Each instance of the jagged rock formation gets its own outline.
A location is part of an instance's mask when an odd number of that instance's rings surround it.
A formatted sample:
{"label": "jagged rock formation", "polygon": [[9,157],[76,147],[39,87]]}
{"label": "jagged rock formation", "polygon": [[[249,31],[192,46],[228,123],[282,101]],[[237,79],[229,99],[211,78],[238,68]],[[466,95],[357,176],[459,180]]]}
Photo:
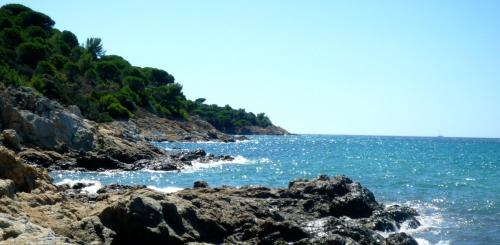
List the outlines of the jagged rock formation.
{"label": "jagged rock formation", "polygon": [[385,239],[375,231],[396,231],[398,225],[405,221],[417,227],[416,212],[410,208],[395,206],[387,208],[377,202],[369,190],[343,176],[333,177],[321,176],[314,180],[299,180],[291,182],[287,189],[270,189],[265,187],[221,188],[208,188],[206,183],[198,182],[196,187],[169,194],[153,191],[142,186],[132,187],[115,185],[102,188],[95,194],[78,193],[83,185],[57,187],[51,183],[46,171],[26,165],[9,150],[0,147],[1,159],[9,159],[0,163],[0,217],[0,243],[13,244],[24,241],[31,243],[128,244],[176,244],[195,243],[262,244],[415,244],[415,240],[405,234],[395,234]]}
{"label": "jagged rock formation", "polygon": [[[167,154],[150,144],[149,140],[211,140],[234,141],[234,137],[226,135],[218,131],[209,124],[197,118],[189,122],[178,122],[160,118],[150,114],[145,114],[139,119],[100,124],[82,118],[78,108],[74,106],[66,108],[58,103],[40,95],[34,89],[19,87],[10,87],[6,88],[0,85],[0,130],[4,130],[0,135],[0,141],[6,146],[16,151],[20,152],[19,156],[26,161],[35,164],[54,170],[61,169],[97,170],[116,169],[135,170],[141,167],[165,170],[175,170],[183,167],[187,162],[179,160],[172,154]],[[204,156],[200,160],[217,160],[212,156]],[[164,162],[163,167],[158,167],[160,158]]]}

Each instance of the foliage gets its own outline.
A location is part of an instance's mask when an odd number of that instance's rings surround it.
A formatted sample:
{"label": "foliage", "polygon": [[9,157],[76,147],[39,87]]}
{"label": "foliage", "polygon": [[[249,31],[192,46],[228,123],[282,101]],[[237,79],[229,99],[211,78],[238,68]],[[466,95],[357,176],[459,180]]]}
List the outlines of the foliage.
{"label": "foliage", "polygon": [[86,40],[85,45],[80,46],[76,35],[67,30],[61,31],[53,28],[54,22],[50,17],[19,4],[8,4],[0,7],[0,83],[12,86],[31,86],[46,96],[67,105],[78,105],[84,116],[92,120],[102,122],[134,117],[138,110],[145,110],[163,117],[174,119],[189,120],[190,116],[197,115],[210,122],[217,128],[226,132],[235,132],[238,127],[251,126],[267,127],[273,124],[264,114],[255,115],[242,109],[234,109],[229,106],[206,105],[204,99],[188,100],[183,93],[181,84],[175,82],[175,78],[166,71],[157,68],[133,66],[120,55],[106,55],[100,38],[93,37]]}
{"label": "foliage", "polygon": [[94,58],[95,59],[99,58],[105,55],[105,51],[103,50],[102,41],[100,38],[88,38],[86,41],[86,43],[85,47],[87,50]]}

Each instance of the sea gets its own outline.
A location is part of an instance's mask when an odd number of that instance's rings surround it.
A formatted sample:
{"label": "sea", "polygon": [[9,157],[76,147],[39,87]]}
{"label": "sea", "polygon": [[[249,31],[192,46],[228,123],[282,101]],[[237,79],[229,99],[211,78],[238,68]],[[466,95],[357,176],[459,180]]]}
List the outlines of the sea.
{"label": "sea", "polygon": [[168,150],[182,150],[203,149],[210,154],[235,156],[235,160],[206,163],[196,163],[182,171],[86,172],[52,172],[55,183],[93,182],[93,186],[87,188],[87,192],[93,192],[103,185],[115,183],[134,185],[144,185],[160,191],[169,192],[192,187],[195,180],[206,180],[211,187],[224,186],[240,186],[259,185],[286,188],[290,180],[301,178],[312,179],[322,174],[333,175],[345,175],[367,187],[374,193],[377,201],[387,205],[398,204],[407,205],[417,209],[420,214],[418,218],[422,225],[418,229],[400,228],[410,234],[421,244],[500,244],[500,139],[428,137],[351,136],[329,135],[290,135],[286,136],[250,136],[249,140],[232,143],[202,142],[194,143],[164,142],[153,142],[156,146]]}

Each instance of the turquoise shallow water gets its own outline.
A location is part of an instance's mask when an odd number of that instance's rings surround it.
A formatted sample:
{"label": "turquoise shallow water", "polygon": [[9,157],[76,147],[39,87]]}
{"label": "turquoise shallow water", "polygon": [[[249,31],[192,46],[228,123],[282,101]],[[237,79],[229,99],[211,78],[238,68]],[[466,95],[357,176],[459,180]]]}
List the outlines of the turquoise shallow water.
{"label": "turquoise shallow water", "polygon": [[141,184],[169,190],[190,187],[195,180],[204,179],[212,186],[230,185],[234,186],[253,185],[262,185],[274,187],[286,187],[290,180],[298,178],[313,178],[320,174],[338,175],[344,174],[361,183],[373,191],[378,201],[389,204],[397,203],[410,205],[418,209],[421,214],[422,227],[415,230],[403,230],[415,236],[421,244],[499,244],[500,236],[500,139],[438,138],[355,136],[298,135],[300,136],[252,136],[249,141],[233,143],[156,143],[159,147],[169,149],[204,149],[210,153],[238,156],[234,162],[200,164],[181,172],[155,172],[147,171],[96,173],[56,172],[51,173],[56,182],[75,180],[90,180],[105,184],[117,183],[126,184]]}

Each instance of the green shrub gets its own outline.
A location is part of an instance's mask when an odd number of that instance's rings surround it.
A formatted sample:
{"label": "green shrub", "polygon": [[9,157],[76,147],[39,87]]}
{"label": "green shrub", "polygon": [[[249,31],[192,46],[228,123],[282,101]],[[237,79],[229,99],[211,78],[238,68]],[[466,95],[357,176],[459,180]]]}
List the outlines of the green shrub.
{"label": "green shrub", "polygon": [[7,12],[9,14],[13,15],[17,15],[24,12],[32,11],[31,9],[23,5],[19,4],[6,4],[0,8],[0,10]]}
{"label": "green shrub", "polygon": [[55,53],[49,58],[49,62],[55,66],[53,67],[55,67],[60,70],[61,69],[63,68],[65,64],[69,62],[69,60],[67,57],[60,54]]}
{"label": "green shrub", "polygon": [[50,63],[46,61],[42,61],[40,62],[39,62],[35,70],[35,74],[44,74],[52,76],[54,76],[57,72],[56,68]]}
{"label": "green shrub", "polygon": [[145,87],[143,79],[136,77],[129,76],[124,79],[125,83],[131,90],[140,95],[145,93]]}
{"label": "green shrub", "polygon": [[17,57],[17,61],[21,63],[22,64],[26,64],[34,68],[39,61],[44,59],[47,55],[47,50],[45,46],[39,43],[33,42],[28,42],[26,43],[22,43],[16,50]]}
{"label": "green shrub", "polygon": [[137,105],[139,104],[140,106],[141,102],[140,97],[130,89],[131,88],[127,86],[122,88],[119,92],[115,93],[115,97],[119,100],[120,104],[121,104],[129,110],[133,112],[137,109]]}
{"label": "green shrub", "polygon": [[143,68],[145,74],[147,78],[151,85],[156,86],[160,86],[162,85],[174,83],[175,81],[174,77],[165,71],[160,69],[153,68],[147,67],[148,68]]}
{"label": "green shrub", "polygon": [[37,75],[32,78],[31,82],[31,86],[49,98],[56,99],[61,98],[61,89],[60,84],[55,81],[54,81],[53,77],[46,75]]}
{"label": "green shrub", "polygon": [[38,38],[36,37],[42,38],[46,38],[51,34],[46,30],[39,26],[30,26],[25,29],[25,33],[27,34],[29,38]]}
{"label": "green shrub", "polygon": [[106,61],[99,61],[96,67],[96,71],[100,79],[107,80],[116,80],[119,76],[119,69],[112,62]]}
{"label": "green shrub", "polygon": [[16,86],[21,85],[24,83],[24,79],[18,74],[16,70],[11,69],[5,66],[0,66],[0,82],[4,83],[6,85],[12,85]]}
{"label": "green shrub", "polygon": [[71,48],[72,48],[79,45],[78,40],[76,36],[76,35],[69,31],[65,30],[61,33],[61,39]]}
{"label": "green shrub", "polygon": [[19,29],[15,28],[5,28],[7,29],[3,29],[0,33],[0,38],[3,44],[5,44],[6,47],[14,48],[18,45],[23,42],[23,38],[21,34]]}
{"label": "green shrub", "polygon": [[131,117],[132,117],[132,113],[126,108],[119,103],[112,103],[107,107],[107,111],[113,118],[122,119],[127,119]]}
{"label": "green shrub", "polygon": [[26,11],[20,14],[21,24],[23,27],[34,26],[38,26],[45,29],[50,29],[55,23],[51,18],[46,15],[45,14],[34,11]]}

